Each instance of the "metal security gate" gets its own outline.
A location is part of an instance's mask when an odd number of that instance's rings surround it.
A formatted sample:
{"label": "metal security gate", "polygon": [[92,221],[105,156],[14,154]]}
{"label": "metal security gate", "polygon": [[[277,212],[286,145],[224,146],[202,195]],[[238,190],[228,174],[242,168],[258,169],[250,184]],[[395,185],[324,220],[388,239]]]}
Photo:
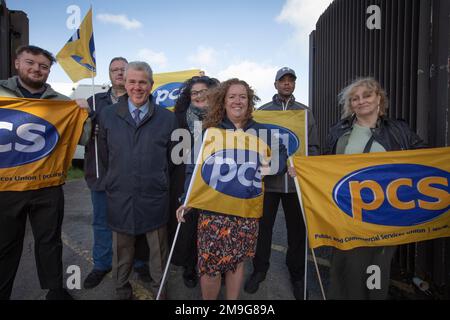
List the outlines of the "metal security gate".
{"label": "metal security gate", "polygon": [[10,56],[9,35],[9,11],[7,10],[5,2],[2,0],[0,0],[0,79],[5,79],[9,77],[10,73]]}
{"label": "metal security gate", "polygon": [[14,62],[16,50],[19,46],[29,44],[29,23],[27,15],[21,11],[9,11],[4,0],[0,0],[0,79],[6,79],[15,74]]}
{"label": "metal security gate", "polygon": [[[388,117],[405,119],[431,147],[449,146],[450,64],[450,1],[446,0],[335,0],[321,16],[310,36],[310,94],[309,101],[318,124],[321,145],[324,149],[328,129],[340,119],[340,110],[338,106],[338,95],[340,90],[357,78],[371,76],[377,79],[387,92],[390,102]],[[409,278],[416,275],[431,282],[434,296],[450,298],[450,242],[449,238],[402,246],[394,260],[394,269],[398,270],[398,277]]]}

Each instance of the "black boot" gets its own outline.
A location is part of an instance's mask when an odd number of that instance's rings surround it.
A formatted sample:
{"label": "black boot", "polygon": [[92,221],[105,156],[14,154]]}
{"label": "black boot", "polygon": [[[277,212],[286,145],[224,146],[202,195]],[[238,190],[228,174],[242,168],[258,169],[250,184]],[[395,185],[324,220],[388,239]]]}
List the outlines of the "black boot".
{"label": "black boot", "polygon": [[[303,280],[300,280],[296,281],[291,281],[293,290],[293,294],[296,300],[304,300],[304,282]],[[306,300],[310,299],[309,298],[309,295],[307,290],[306,295]]]}
{"label": "black boot", "polygon": [[90,289],[95,287],[99,285],[107,274],[111,271],[111,269],[107,270],[97,270],[93,269],[86,278],[83,285],[85,289]]}
{"label": "black boot", "polygon": [[256,293],[259,288],[260,283],[265,280],[266,276],[266,272],[253,272],[249,278],[246,282],[244,287],[244,291],[251,294]]}
{"label": "black boot", "polygon": [[50,289],[47,294],[46,296],[46,300],[74,300],[72,296],[68,293],[66,289],[62,288],[57,288],[59,289]]}
{"label": "black boot", "polygon": [[196,287],[197,283],[197,275],[195,271],[195,269],[189,268],[185,268],[183,274],[183,278],[185,286],[189,288],[193,288]]}

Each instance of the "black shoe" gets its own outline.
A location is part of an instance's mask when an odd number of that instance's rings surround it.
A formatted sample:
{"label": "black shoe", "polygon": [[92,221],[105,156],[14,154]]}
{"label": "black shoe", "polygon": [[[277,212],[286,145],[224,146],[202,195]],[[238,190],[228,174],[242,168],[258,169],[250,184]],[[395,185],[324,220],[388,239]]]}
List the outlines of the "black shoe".
{"label": "black shoe", "polygon": [[265,280],[266,274],[267,273],[261,272],[255,272],[253,273],[252,273],[248,280],[246,282],[244,287],[244,291],[251,294],[255,293],[259,288],[259,284],[263,281]]}
{"label": "black shoe", "polygon": [[91,271],[91,272],[86,278],[83,284],[85,289],[90,289],[95,287],[99,285],[103,279],[111,270],[112,269],[106,270],[95,270],[95,269]]}
{"label": "black shoe", "polygon": [[66,289],[61,288],[59,289],[50,289],[47,294],[46,296],[46,300],[74,300],[72,296],[68,293]]}
{"label": "black shoe", "polygon": [[[292,281],[293,294],[296,300],[304,300],[304,284],[303,280],[298,280],[300,281]],[[309,294],[307,290],[306,295],[306,300],[309,300]]]}
{"label": "black shoe", "polygon": [[187,269],[186,268],[183,274],[183,280],[186,287],[191,288],[195,288],[197,284],[197,276],[195,272],[196,271],[187,271]]}
{"label": "black shoe", "polygon": [[146,264],[142,266],[137,268],[134,268],[134,271],[137,273],[138,277],[139,280],[145,283],[149,283],[153,280],[152,279],[149,272],[149,268]]}

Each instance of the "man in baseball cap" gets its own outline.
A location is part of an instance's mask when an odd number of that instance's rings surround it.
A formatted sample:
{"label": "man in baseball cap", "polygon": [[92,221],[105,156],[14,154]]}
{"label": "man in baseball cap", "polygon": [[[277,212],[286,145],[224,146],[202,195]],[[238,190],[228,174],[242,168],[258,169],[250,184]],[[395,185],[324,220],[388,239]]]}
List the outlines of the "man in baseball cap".
{"label": "man in baseball cap", "polygon": [[278,71],[276,75],[275,81],[279,81],[282,77],[288,74],[293,76],[294,80],[298,79],[297,78],[296,74],[294,70],[288,67],[284,67],[279,70]]}
{"label": "man in baseball cap", "polygon": [[[255,293],[258,289],[260,284],[266,277],[269,267],[273,227],[276,217],[280,201],[281,201],[286,219],[286,223],[288,238],[288,247],[286,261],[290,275],[294,297],[298,300],[303,299],[304,283],[303,279],[305,267],[304,259],[305,253],[305,228],[293,178],[287,175],[265,177],[265,183],[263,215],[259,222],[259,232],[256,251],[253,261],[253,272],[246,282],[244,288],[247,293]],[[274,85],[277,91],[272,100],[259,108],[259,110],[281,111],[292,110],[306,110],[308,114],[308,149],[309,155],[319,155],[319,142],[316,124],[311,111],[307,106],[295,101],[294,93],[297,77],[295,71],[288,67],[282,67],[276,74]]]}

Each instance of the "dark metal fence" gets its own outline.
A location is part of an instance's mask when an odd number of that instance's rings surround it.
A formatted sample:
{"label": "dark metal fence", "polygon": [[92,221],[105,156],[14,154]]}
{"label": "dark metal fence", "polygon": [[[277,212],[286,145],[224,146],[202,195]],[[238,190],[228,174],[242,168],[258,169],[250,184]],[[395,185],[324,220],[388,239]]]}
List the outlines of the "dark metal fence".
{"label": "dark metal fence", "polygon": [[0,79],[5,79],[16,73],[15,72],[14,63],[15,51],[18,47],[29,43],[29,23],[27,15],[21,11],[9,11],[4,0],[0,0]]}
{"label": "dark metal fence", "polygon": [[[405,119],[418,134],[432,146],[448,146],[450,135],[449,130],[450,116],[449,112],[450,64],[450,1],[446,0],[335,0],[321,16],[310,36],[310,103],[319,126],[319,134],[322,148],[324,147],[328,129],[341,117],[337,97],[340,90],[357,78],[371,76],[378,79],[387,92],[390,100],[389,117]],[[395,259],[395,265],[403,276],[409,277],[416,275],[429,280],[433,285],[434,293],[438,296],[450,298],[450,241],[449,238],[402,246]],[[366,9],[375,4],[380,10],[381,29],[368,29],[367,22],[375,13]]]}
{"label": "dark metal fence", "polygon": [[4,1],[0,0],[0,79],[5,79],[9,77],[10,71],[10,56],[9,35],[9,12]]}

